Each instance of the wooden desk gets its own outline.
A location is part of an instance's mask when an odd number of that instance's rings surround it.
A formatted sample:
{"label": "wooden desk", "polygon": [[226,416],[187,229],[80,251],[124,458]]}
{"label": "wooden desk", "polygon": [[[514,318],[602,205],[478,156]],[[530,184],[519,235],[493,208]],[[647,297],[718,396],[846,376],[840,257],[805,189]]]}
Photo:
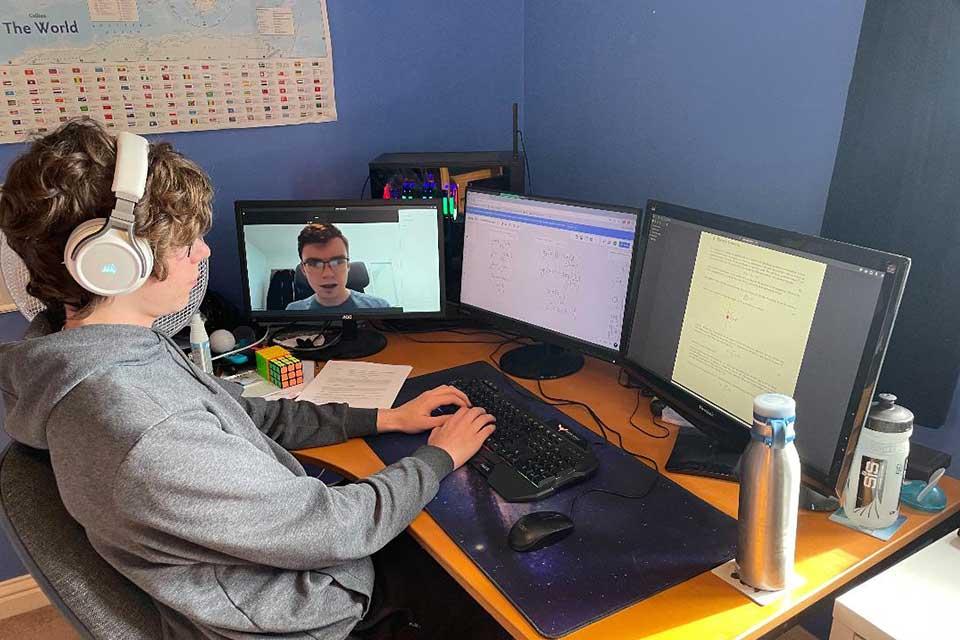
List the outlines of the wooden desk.
{"label": "wooden desk", "polygon": [[[903,508],[908,520],[890,542],[883,542],[828,521],[827,514],[802,511],[799,516],[796,568],[806,582],[771,605],[760,607],[708,572],[700,575],[566,636],[569,640],[631,638],[677,639],[755,638],[785,622],[809,606],[905,546],[960,510],[960,481],[944,477],[940,484],[948,498],[948,509],[934,516]],[[651,439],[631,428],[626,420],[637,402],[637,392],[617,385],[617,367],[588,357],[585,368],[569,378],[543,383],[545,393],[588,402],[603,420],[622,434],[627,447],[653,457],[663,469],[676,435],[662,440]],[[425,512],[413,521],[410,531],[422,546],[483,606],[516,638],[542,638],[518,611]],[[369,360],[391,364],[411,364],[415,376],[487,358],[497,344],[421,344],[406,336],[392,334],[386,349]],[[361,439],[339,445],[298,451],[299,459],[329,467],[349,477],[364,477],[384,468],[382,462]],[[667,474],[671,479],[734,518],[738,504],[738,484],[679,474]],[[416,334],[415,340],[496,340],[480,335],[473,339],[450,333]],[[648,403],[642,399],[635,421],[654,431]],[[567,408],[569,415],[591,429],[598,428],[581,409]],[[536,394],[536,382],[518,381]]]}

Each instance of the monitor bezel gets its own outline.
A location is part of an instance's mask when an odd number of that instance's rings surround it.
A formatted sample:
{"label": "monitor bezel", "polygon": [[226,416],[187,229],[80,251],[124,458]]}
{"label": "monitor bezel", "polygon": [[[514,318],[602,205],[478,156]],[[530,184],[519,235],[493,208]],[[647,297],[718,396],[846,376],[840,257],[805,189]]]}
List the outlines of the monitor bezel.
{"label": "monitor bezel", "polygon": [[[804,482],[826,495],[841,495],[859,435],[874,396],[879,375],[910,267],[910,259],[894,254],[724,216],[655,200],[649,200],[636,243],[637,260],[633,268],[641,272],[653,216],[660,215],[755,240],[879,271],[885,274],[855,379],[844,415],[844,420],[829,471],[825,473],[801,458]],[[749,437],[749,427],[717,407],[643,367],[629,356],[631,346],[633,321],[639,295],[639,279],[632,283],[624,319],[623,366],[629,373],[638,378],[660,398],[703,432],[731,447],[744,447]],[[798,424],[802,423],[802,408],[798,410]]]}
{"label": "monitor bezel", "polygon": [[[463,302],[463,275],[461,272],[461,292],[459,308],[462,315],[476,318],[506,332],[527,336],[535,340],[579,352],[612,363],[618,363],[625,336],[625,326],[621,324],[620,348],[610,348],[535,325]],[[470,193],[480,193],[496,196],[508,196],[550,204],[568,205],[599,209],[635,215],[636,221],[631,250],[631,259],[624,308],[626,309],[629,298],[637,255],[637,236],[643,217],[643,209],[624,205],[575,200],[548,196],[521,194],[509,191],[468,186],[465,196],[464,212],[462,218],[465,230],[469,215],[467,204]]]}
{"label": "monitor bezel", "polygon": [[[441,200],[429,199],[408,201],[392,200],[325,199],[319,200],[235,200],[235,221],[240,262],[243,302],[245,315],[253,321],[266,324],[292,322],[306,324],[338,320],[380,320],[426,318],[445,318],[446,297],[442,205]],[[364,310],[347,314],[337,313],[329,314],[282,311],[254,310],[251,305],[245,246],[244,225],[244,214],[252,208],[263,209],[292,210],[318,209],[320,214],[329,213],[332,219],[338,214],[331,209],[391,209],[404,207],[422,209],[431,208],[436,211],[437,243],[440,294],[438,311],[416,312],[392,312],[381,313]],[[292,224],[279,221],[275,224]],[[336,224],[335,218],[331,223]]]}

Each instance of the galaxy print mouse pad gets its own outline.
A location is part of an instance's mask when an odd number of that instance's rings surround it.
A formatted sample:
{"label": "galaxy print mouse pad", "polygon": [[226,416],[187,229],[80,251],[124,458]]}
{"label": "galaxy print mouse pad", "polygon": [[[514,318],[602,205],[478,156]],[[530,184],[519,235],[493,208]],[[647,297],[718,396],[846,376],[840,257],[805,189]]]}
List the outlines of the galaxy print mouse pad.
{"label": "galaxy print mouse pad", "polygon": [[[407,380],[394,404],[399,405],[424,391],[457,378],[483,377],[498,383],[504,396],[543,420],[557,419],[593,444],[600,469],[586,481],[571,485],[546,499],[530,503],[506,503],[490,488],[482,475],[466,465],[443,480],[438,495],[425,509],[544,637],[559,637],[733,559],[737,537],[736,521],[611,444],[556,409],[544,403],[485,362],[477,362]],[[507,535],[516,519],[530,512],[549,510],[570,514],[572,500],[588,489],[602,489],[628,495],[642,495],[656,479],[656,485],[644,499],[630,499],[596,492],[582,496],[575,505],[573,533],[555,544],[536,551],[520,553],[508,548]],[[426,443],[427,435],[384,434],[365,439],[385,464],[396,462]]]}

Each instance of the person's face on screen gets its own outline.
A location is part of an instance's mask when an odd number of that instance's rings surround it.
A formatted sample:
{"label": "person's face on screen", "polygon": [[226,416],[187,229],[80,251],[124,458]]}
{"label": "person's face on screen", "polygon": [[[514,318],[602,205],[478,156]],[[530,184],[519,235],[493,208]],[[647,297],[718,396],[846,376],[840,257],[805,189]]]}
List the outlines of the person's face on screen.
{"label": "person's face on screen", "polygon": [[349,296],[346,286],[349,268],[349,260],[346,246],[341,238],[334,238],[323,244],[308,244],[303,247],[301,259],[304,272],[320,304],[327,306],[335,306],[344,303]]}

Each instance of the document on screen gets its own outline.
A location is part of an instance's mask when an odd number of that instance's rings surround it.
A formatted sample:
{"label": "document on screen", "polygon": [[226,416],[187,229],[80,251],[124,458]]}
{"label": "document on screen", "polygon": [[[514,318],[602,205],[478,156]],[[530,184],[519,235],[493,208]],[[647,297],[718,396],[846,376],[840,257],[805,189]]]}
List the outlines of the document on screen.
{"label": "document on screen", "polygon": [[704,232],[700,238],[691,284],[688,295],[673,373],[673,381],[716,405],[731,408],[736,416],[748,423],[752,422],[752,400],[759,393],[774,392],[794,395],[800,368],[810,332],[826,269],[824,264],[727,237]]}

